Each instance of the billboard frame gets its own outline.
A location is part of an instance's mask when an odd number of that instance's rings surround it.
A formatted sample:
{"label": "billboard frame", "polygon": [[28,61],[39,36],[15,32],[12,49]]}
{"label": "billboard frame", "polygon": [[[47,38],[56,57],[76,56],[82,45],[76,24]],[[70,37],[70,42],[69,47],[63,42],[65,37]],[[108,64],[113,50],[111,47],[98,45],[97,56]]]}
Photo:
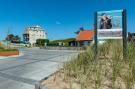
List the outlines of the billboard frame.
{"label": "billboard frame", "polygon": [[[122,33],[123,47],[123,58],[126,59],[127,57],[127,13],[126,9],[123,9],[122,12]],[[97,25],[98,27],[97,20],[98,15],[97,17],[98,14],[97,13],[99,12],[95,12],[94,15],[94,33],[95,31],[94,36],[94,47],[95,55],[95,59],[97,56],[98,50],[97,43],[98,45],[97,31],[98,30]]]}

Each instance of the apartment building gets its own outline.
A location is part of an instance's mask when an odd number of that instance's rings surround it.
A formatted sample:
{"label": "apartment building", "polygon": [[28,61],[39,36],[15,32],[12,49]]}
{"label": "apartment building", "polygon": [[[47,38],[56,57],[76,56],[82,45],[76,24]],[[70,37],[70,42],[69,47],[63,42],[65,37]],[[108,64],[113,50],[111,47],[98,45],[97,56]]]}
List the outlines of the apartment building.
{"label": "apartment building", "polygon": [[42,27],[38,26],[34,26],[30,27],[26,27],[23,35],[23,39],[24,43],[28,44],[33,45],[35,44],[37,39],[47,39],[46,33],[44,29]]}

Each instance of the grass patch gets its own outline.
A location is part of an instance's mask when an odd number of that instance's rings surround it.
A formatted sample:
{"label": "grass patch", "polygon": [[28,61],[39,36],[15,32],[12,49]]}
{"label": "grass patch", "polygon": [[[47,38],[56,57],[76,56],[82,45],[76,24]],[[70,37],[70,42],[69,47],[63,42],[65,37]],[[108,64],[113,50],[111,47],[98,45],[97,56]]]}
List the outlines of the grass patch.
{"label": "grass patch", "polygon": [[19,51],[17,49],[9,48],[3,47],[5,46],[0,46],[0,52],[5,51]]}

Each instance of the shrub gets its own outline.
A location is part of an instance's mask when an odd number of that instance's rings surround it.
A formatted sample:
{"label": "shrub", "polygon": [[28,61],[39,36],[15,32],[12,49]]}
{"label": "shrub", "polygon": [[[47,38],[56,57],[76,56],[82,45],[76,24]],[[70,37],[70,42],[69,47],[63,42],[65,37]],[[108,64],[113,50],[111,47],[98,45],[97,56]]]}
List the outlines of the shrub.
{"label": "shrub", "polygon": [[49,41],[48,39],[37,39],[36,42],[37,45],[40,46],[44,46],[46,42],[48,45]]}
{"label": "shrub", "polygon": [[0,50],[3,50],[4,48],[5,47],[1,47],[0,45]]}
{"label": "shrub", "polygon": [[57,40],[52,41],[49,43],[49,47],[51,44],[53,46],[52,44],[54,44],[54,46],[62,46],[67,47],[69,46],[69,42],[74,41],[75,41],[75,38],[67,38],[69,39]]}
{"label": "shrub", "polygon": [[19,50],[15,49],[9,48],[11,49],[0,49],[0,51],[17,51]]}
{"label": "shrub", "polygon": [[48,46],[59,46],[59,43],[53,42],[51,42],[46,45]]}
{"label": "shrub", "polygon": [[5,48],[1,46],[0,47],[0,51],[17,51],[17,49],[9,48]]}

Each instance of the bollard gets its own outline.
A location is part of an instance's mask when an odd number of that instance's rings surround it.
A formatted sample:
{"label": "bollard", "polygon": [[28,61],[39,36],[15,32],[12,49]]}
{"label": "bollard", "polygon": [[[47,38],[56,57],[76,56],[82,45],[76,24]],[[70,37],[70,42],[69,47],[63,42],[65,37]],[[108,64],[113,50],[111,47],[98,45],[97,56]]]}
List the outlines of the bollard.
{"label": "bollard", "polygon": [[42,86],[40,82],[39,82],[35,84],[35,89],[42,89]]}

